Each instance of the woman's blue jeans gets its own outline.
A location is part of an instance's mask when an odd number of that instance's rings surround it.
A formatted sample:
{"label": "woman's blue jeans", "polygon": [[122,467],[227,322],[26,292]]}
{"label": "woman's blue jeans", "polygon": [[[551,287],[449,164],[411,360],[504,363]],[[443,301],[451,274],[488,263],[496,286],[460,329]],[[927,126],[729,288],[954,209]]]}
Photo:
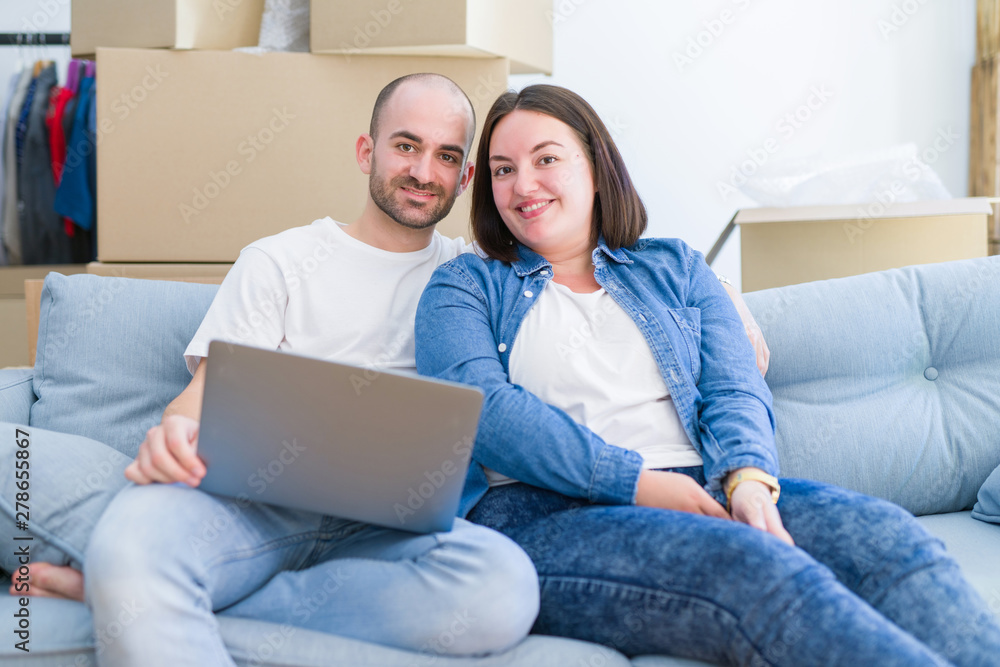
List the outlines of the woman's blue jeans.
{"label": "woman's blue jeans", "polygon": [[[609,645],[629,655],[668,654],[722,664],[812,666],[1000,665],[1000,628],[980,597],[967,583],[939,540],[929,535],[909,513],[893,504],[818,482],[784,478],[779,503],[782,518],[797,547],[741,523],[681,512],[633,506],[599,506],[521,483],[492,488],[467,518],[508,535],[529,554],[539,573],[542,609],[532,632],[583,639]],[[677,469],[704,483],[701,467]]]}

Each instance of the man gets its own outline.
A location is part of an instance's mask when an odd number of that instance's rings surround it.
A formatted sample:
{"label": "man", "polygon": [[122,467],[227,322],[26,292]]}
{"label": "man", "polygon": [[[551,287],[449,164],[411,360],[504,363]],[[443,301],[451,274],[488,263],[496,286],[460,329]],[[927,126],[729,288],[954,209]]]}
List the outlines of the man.
{"label": "man", "polygon": [[[380,363],[380,367],[413,368],[413,320],[419,294],[436,267],[464,250],[464,242],[444,238],[434,229],[472,179],[473,167],[468,158],[475,129],[473,106],[453,81],[437,75],[415,75],[389,84],[376,102],[370,132],[357,139],[356,152],[361,170],[370,176],[369,196],[360,219],[346,227],[327,218],[259,241],[243,249],[185,354],[194,379],[166,409],[161,425],[150,430],[126,476],[132,481],[109,506],[95,530],[86,556],[84,584],[97,629],[116,621],[124,605],[139,610],[128,628],[97,655],[101,665],[233,665],[221,637],[213,610],[324,631],[404,649],[470,654],[503,650],[523,639],[539,608],[537,581],[530,560],[508,538],[458,518],[451,533],[415,535],[322,515],[219,497],[196,489],[206,471],[196,452],[208,341],[218,339],[358,364]],[[80,590],[79,574],[60,568],[52,592]]]}
{"label": "man", "polygon": [[[98,629],[115,620],[124,604],[145,610],[100,656],[101,664],[233,665],[220,638],[212,610],[330,632],[400,648],[470,654],[504,649],[520,640],[530,628],[538,608],[537,582],[528,557],[503,536],[458,519],[452,533],[419,537],[339,519],[256,504],[237,507],[233,501],[196,490],[206,469],[195,453],[209,339],[220,339],[363,365],[377,360],[380,368],[413,368],[413,320],[418,298],[435,267],[464,250],[463,242],[447,240],[433,230],[471,180],[474,169],[468,158],[475,126],[471,103],[452,81],[436,75],[416,75],[391,82],[376,100],[370,131],[356,141],[357,160],[369,180],[369,195],[360,219],[345,227],[327,218],[256,242],[243,250],[185,354],[194,376],[189,386],[167,407],[161,425],[150,430],[126,476],[137,485],[123,490],[107,509],[93,535],[86,559],[86,592]],[[72,569],[32,565],[33,592],[82,599],[85,579]],[[434,640],[458,621],[466,628],[447,647]],[[316,605],[316,591],[332,591]]]}

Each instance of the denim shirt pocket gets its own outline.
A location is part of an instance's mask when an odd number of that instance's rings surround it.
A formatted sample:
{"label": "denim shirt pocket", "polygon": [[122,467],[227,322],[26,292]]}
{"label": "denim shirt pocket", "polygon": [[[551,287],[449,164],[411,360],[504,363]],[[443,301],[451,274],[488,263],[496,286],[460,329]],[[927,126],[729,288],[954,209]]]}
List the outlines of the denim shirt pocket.
{"label": "denim shirt pocket", "polygon": [[690,368],[695,385],[700,378],[701,362],[700,356],[701,338],[701,312],[699,308],[685,307],[686,308],[667,309],[677,326],[685,345],[690,361]]}

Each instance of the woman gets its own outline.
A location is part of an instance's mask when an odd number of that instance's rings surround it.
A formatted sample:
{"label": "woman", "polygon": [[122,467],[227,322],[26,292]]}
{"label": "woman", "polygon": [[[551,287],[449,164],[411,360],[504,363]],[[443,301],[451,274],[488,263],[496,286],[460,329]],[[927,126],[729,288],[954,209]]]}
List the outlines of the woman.
{"label": "woman", "polygon": [[486,398],[463,506],[470,519],[504,532],[529,552],[541,577],[542,609],[533,631],[606,643],[630,654],[670,654],[721,663],[783,665],[995,665],[1000,651],[1000,628],[942,548],[902,508],[819,482],[778,479],[771,398],[733,305],[700,254],[677,239],[641,239],[647,215],[607,129],[587,103],[569,90],[543,85],[501,95],[485,120],[473,193],[473,233],[488,259],[466,254],[439,268],[424,293],[417,313],[417,364],[421,373],[480,386]]}

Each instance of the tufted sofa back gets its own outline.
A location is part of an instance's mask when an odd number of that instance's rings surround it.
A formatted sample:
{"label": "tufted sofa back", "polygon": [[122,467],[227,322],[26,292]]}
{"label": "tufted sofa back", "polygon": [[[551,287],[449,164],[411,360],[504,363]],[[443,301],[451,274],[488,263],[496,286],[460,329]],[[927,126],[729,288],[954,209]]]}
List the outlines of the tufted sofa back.
{"label": "tufted sofa back", "polygon": [[[970,509],[984,480],[1000,463],[1000,256],[902,269],[760,291],[744,295],[773,352],[767,379],[774,395],[782,475],[822,480],[892,500],[918,515]],[[190,381],[182,355],[215,294],[217,286],[50,273],[43,291],[34,387],[38,400],[31,408],[32,426],[87,436],[132,457],[147,428],[159,422],[163,409]]]}
{"label": "tufted sofa back", "polygon": [[822,480],[894,501],[917,515],[970,509],[984,480],[1000,463],[1000,256],[912,267],[749,293],[744,297],[761,326],[773,354],[767,380],[773,392],[782,475]]}

